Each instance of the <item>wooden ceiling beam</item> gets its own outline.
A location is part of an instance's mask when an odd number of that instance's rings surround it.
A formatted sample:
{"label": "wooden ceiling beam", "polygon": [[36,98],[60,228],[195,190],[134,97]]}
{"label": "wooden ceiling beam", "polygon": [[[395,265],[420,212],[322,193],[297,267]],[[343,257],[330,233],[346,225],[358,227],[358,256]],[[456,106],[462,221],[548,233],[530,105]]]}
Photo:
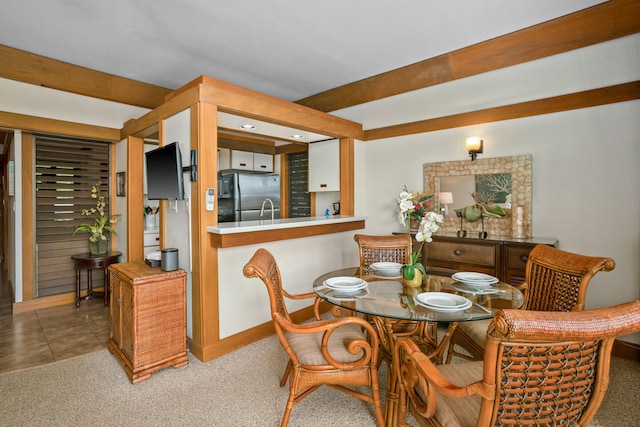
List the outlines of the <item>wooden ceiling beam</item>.
{"label": "wooden ceiling beam", "polygon": [[366,141],[429,132],[460,127],[559,112],[614,103],[640,99],[640,81],[633,82],[564,95],[514,104],[430,119],[369,130],[364,130],[364,140]]}
{"label": "wooden ceiling beam", "polygon": [[38,55],[6,46],[0,44],[0,77],[44,87],[130,105],[152,109],[162,104],[171,90],[153,85],[120,77]]}
{"label": "wooden ceiling beam", "polygon": [[38,132],[101,140],[116,142],[120,141],[120,130],[117,129],[53,119],[38,117],[15,113],[0,111],[0,127],[15,129],[21,129],[25,131]]}
{"label": "wooden ceiling beam", "polygon": [[296,101],[296,103],[326,112],[330,112],[396,95],[519,64],[611,40],[640,32],[640,0],[612,0],[584,10],[490,40],[358,81]]}

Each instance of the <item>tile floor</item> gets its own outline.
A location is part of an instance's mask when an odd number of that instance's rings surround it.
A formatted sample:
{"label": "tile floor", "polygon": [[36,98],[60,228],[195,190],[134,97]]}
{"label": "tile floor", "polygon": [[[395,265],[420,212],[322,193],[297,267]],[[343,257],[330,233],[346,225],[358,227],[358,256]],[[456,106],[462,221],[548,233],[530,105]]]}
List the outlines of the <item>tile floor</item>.
{"label": "tile floor", "polygon": [[76,308],[74,303],[67,305],[12,315],[11,300],[7,281],[4,274],[0,278],[0,373],[44,364],[77,356],[107,347],[110,325],[109,307],[105,306],[101,298],[82,301],[80,307]]}

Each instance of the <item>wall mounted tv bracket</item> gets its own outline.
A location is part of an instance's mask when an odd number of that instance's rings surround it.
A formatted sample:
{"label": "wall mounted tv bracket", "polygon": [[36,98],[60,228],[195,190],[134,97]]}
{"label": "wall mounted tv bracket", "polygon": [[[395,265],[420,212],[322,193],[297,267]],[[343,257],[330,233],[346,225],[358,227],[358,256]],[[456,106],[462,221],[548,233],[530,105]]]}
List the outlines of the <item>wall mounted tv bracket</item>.
{"label": "wall mounted tv bracket", "polygon": [[198,157],[197,150],[191,150],[190,155],[191,153],[190,160],[190,166],[183,167],[183,173],[186,172],[190,172],[190,180],[194,182],[197,181],[197,173]]}

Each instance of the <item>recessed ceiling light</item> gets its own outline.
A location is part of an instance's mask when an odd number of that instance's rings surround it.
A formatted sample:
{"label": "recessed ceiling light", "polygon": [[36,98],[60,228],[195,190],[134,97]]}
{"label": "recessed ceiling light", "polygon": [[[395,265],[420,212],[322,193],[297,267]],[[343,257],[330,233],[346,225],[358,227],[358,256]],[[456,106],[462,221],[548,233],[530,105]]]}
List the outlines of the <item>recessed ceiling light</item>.
{"label": "recessed ceiling light", "polygon": [[303,137],[304,136],[299,134],[295,134],[290,137],[293,139],[302,139]]}
{"label": "recessed ceiling light", "polygon": [[254,130],[255,128],[255,126],[251,124],[244,124],[240,126],[242,129],[249,130]]}

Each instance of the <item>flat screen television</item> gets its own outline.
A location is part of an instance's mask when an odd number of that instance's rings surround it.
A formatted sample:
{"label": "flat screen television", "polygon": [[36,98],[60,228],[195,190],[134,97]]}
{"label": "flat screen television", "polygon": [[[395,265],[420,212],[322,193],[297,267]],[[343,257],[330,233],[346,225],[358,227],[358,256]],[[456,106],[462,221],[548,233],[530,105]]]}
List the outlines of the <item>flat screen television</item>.
{"label": "flat screen television", "polygon": [[184,199],[183,169],[181,152],[178,142],[173,143],[145,153],[146,161],[147,197],[149,200]]}

